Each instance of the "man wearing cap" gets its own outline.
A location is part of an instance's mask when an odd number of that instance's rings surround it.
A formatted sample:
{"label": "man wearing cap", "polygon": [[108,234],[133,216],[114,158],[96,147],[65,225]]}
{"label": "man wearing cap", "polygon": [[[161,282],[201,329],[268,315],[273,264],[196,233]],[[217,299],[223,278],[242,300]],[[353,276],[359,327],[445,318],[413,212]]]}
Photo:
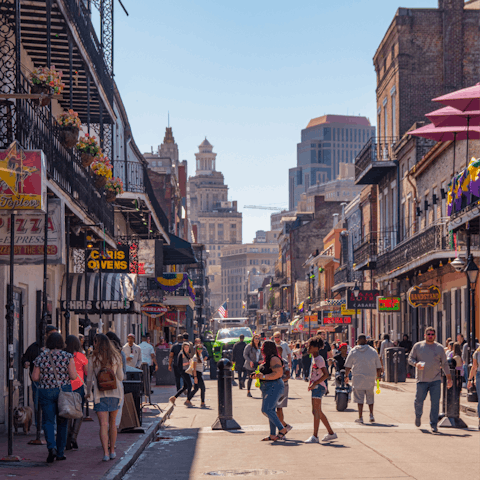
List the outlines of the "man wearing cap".
{"label": "man wearing cap", "polygon": [[357,346],[351,350],[345,362],[345,382],[348,383],[350,370],[352,371],[353,377],[352,381],[354,402],[358,404],[358,408],[359,418],[354,421],[357,423],[363,423],[363,406],[365,399],[370,411],[370,423],[375,421],[373,412],[374,398],[374,388],[376,379],[380,378],[382,367],[379,356],[375,349],[371,347],[367,344],[366,335],[360,334],[357,341]]}
{"label": "man wearing cap", "polygon": [[127,335],[127,342],[122,349],[125,354],[127,361],[127,365],[131,367],[137,368],[141,368],[142,359],[142,355],[141,350],[139,346],[135,344],[135,336],[132,332]]}

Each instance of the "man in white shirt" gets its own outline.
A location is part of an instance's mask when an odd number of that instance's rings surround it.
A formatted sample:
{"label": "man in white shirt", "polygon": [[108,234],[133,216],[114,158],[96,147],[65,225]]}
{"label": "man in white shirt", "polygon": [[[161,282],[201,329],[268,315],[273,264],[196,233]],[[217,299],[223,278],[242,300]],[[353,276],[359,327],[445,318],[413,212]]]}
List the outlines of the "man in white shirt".
{"label": "man in white shirt", "polygon": [[289,369],[291,369],[291,362],[292,358],[291,354],[291,350],[287,343],[287,342],[281,340],[281,333],[278,331],[274,333],[274,341],[276,345],[282,347],[282,359],[286,361],[288,364]]}
{"label": "man in white shirt", "polygon": [[142,341],[139,345],[141,352],[141,363],[148,363],[150,371],[150,375],[153,375],[154,372],[158,370],[158,366],[153,345],[148,342],[149,337],[145,336],[142,336]]}
{"label": "man in white shirt", "polygon": [[134,343],[135,341],[135,334],[131,333],[127,335],[127,342],[122,349],[125,354],[127,361],[127,365],[136,368],[141,368],[142,358],[142,353],[140,347]]}

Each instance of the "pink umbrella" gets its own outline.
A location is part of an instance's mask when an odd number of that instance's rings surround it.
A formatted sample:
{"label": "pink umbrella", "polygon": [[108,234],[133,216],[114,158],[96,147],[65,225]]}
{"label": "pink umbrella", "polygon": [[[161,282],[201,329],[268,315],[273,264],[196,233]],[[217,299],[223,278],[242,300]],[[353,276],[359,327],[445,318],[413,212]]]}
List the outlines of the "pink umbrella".
{"label": "pink umbrella", "polygon": [[429,113],[425,116],[437,127],[462,126],[466,127],[473,126],[480,126],[480,110],[476,111],[468,111],[464,112],[453,107],[447,106]]}
{"label": "pink umbrella", "polygon": [[480,110],[480,83],[477,83],[476,85],[453,92],[433,99],[433,101],[441,103],[448,106],[453,107],[464,112],[469,111],[476,111]]}

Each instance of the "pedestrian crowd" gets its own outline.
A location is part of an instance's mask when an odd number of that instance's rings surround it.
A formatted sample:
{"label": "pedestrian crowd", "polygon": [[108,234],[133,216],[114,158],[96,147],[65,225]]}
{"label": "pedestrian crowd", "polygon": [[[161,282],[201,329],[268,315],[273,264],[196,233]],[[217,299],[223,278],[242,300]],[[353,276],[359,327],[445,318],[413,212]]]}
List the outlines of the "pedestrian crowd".
{"label": "pedestrian crowd", "polygon": [[[127,365],[139,369],[144,362],[148,365],[151,375],[158,368],[153,347],[149,342],[149,338],[143,336],[140,345],[135,345],[135,335],[128,334],[128,341],[123,347],[117,335],[113,332],[96,334],[90,347],[85,349],[84,335],[68,335],[65,340],[53,325],[47,325],[45,335],[45,346],[41,348],[38,342],[31,344],[22,357],[23,367],[29,369],[32,382],[32,391],[35,407],[41,411],[41,425],[37,424],[40,418],[36,417],[37,429],[43,429],[48,449],[47,463],[66,460],[66,451],[79,449],[79,435],[83,420],[83,410],[86,401],[92,400],[94,410],[98,416],[100,442],[104,453],[103,461],[108,461],[116,458],[115,448],[118,429],[120,422],[124,400],[123,381],[126,377]],[[69,411],[68,418],[59,414],[65,412],[65,401],[77,412]]]}

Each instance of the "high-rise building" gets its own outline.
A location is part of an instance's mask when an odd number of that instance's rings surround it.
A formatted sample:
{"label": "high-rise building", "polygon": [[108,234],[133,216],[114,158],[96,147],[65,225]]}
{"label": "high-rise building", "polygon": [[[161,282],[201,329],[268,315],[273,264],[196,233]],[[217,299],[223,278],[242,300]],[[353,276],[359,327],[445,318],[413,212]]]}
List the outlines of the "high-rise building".
{"label": "high-rise building", "polygon": [[339,174],[341,163],[354,163],[356,156],[368,139],[375,135],[375,127],[371,126],[370,121],[365,117],[357,116],[325,115],[320,117],[312,119],[307,126],[301,133],[301,141],[297,146],[297,167],[289,169],[289,211],[295,210],[302,193],[306,193],[308,188],[318,183],[322,184],[336,179]]}
{"label": "high-rise building", "polygon": [[196,158],[196,169],[195,176],[189,177],[187,189],[188,195],[188,209],[191,223],[197,233],[195,241],[206,245],[208,257],[207,264],[207,274],[209,279],[210,299],[211,308],[214,312],[221,303],[222,294],[221,287],[221,263],[220,259],[222,247],[242,243],[242,215],[237,209],[237,201],[228,201],[228,186],[224,182],[224,177],[222,173],[216,170],[216,158],[217,154],[213,152],[213,147],[206,138],[199,146],[199,152],[195,154]]}

